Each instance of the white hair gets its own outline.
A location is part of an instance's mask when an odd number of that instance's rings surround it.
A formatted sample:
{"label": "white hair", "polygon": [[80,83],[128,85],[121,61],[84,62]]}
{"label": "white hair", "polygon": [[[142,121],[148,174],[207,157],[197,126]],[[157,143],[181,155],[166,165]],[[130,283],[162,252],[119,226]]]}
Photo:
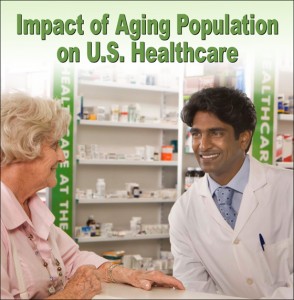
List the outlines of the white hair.
{"label": "white hair", "polygon": [[1,96],[1,167],[12,163],[32,160],[40,156],[41,146],[44,141],[57,141],[66,134],[71,118],[69,111],[61,106],[59,101],[37,97],[32,97],[26,93],[16,93],[6,94]]}

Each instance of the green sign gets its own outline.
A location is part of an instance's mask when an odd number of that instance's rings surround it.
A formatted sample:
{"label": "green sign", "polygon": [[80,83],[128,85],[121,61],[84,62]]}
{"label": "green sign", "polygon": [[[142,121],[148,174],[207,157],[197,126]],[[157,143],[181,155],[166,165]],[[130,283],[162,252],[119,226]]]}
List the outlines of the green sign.
{"label": "green sign", "polygon": [[[65,157],[65,161],[59,164],[57,171],[57,185],[52,190],[51,210],[55,217],[55,225],[62,229],[72,237],[72,234],[73,204],[72,206],[73,196],[73,117],[72,119],[67,133],[61,140],[61,147]],[[63,106],[67,108],[70,112],[71,116],[73,116],[74,104],[74,70],[72,65],[62,64],[64,65],[56,65],[54,69],[54,78],[53,95],[54,99],[58,99],[61,100]]]}
{"label": "green sign", "polygon": [[257,117],[257,126],[253,137],[252,150],[252,155],[261,162],[273,164],[273,158],[274,120],[274,115],[275,111],[274,107],[275,103],[274,85],[275,65],[273,57],[268,57],[265,55],[262,57],[258,57],[255,62],[254,87],[254,92],[253,101],[256,109]]}

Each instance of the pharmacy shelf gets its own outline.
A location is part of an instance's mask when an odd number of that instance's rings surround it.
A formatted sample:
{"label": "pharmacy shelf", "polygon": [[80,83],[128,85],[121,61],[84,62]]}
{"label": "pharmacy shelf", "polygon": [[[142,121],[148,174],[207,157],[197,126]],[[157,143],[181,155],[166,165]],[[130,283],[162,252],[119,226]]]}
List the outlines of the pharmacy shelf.
{"label": "pharmacy shelf", "polygon": [[[84,120],[78,117],[81,108],[76,104],[74,125],[76,132],[76,147],[80,144],[86,145],[97,144],[105,150],[103,155],[92,156],[96,159],[89,159],[84,156],[75,156],[76,186],[83,190],[95,185],[95,178],[104,178],[107,186],[111,183],[111,191],[119,190],[125,182],[137,182],[141,186],[156,190],[161,188],[174,189],[177,182],[177,175],[179,168],[177,155],[174,156],[172,161],[162,161],[159,150],[159,160],[140,160],[138,156],[129,152],[139,145],[152,145],[157,153],[162,145],[169,145],[171,140],[177,140],[179,135],[179,123],[177,119],[164,117],[178,113],[179,99],[179,90],[176,82],[172,87],[136,84],[98,80],[92,76],[84,76],[78,73],[77,96],[83,96],[83,102],[84,107],[104,106],[108,108],[112,105],[122,106],[138,103],[140,107],[140,114],[146,117],[140,122],[114,122],[109,117],[105,120]],[[104,219],[120,228],[129,228],[131,216],[139,216],[149,224],[167,224],[169,211],[178,195],[172,194],[158,194],[158,198],[145,198],[151,195],[143,193],[140,198],[125,198],[123,194],[117,196],[109,194],[103,199],[87,198],[86,194],[77,194],[74,202],[75,212],[75,224],[84,224],[87,217],[98,209],[100,217],[95,216],[101,223]],[[125,241],[126,250],[130,253],[139,253],[144,257],[154,257],[159,258],[160,249],[168,250],[170,246],[168,234],[143,234],[133,236],[130,231],[117,232],[111,237],[90,237],[76,236],[77,241],[83,250],[90,249],[98,253],[105,251],[105,247],[112,249],[119,247],[119,241]],[[148,247],[140,246],[144,239]],[[163,199],[166,195],[175,199]],[[167,233],[167,231],[154,231]]]}
{"label": "pharmacy shelf", "polygon": [[128,166],[150,166],[171,167],[176,167],[178,163],[177,161],[143,161],[133,160],[120,160],[110,159],[106,160],[92,159],[77,159],[77,163],[80,165],[114,165],[119,166],[117,165]]}
{"label": "pharmacy shelf", "polygon": [[158,92],[168,94],[178,94],[178,89],[176,89],[168,87],[164,87],[148,85],[130,84],[114,82],[105,82],[97,80],[80,80],[79,84],[82,85],[93,86],[103,88],[127,89],[142,91]]}
{"label": "pharmacy shelf", "polygon": [[291,169],[293,169],[293,162],[277,162],[276,165],[280,167]]}
{"label": "pharmacy shelf", "polygon": [[99,200],[95,200],[87,198],[83,198],[79,199],[75,199],[78,204],[121,204],[148,203],[173,203],[177,200],[173,199],[153,198],[106,198]]}
{"label": "pharmacy shelf", "polygon": [[169,234],[151,234],[147,235],[141,234],[143,235],[137,235],[133,236],[131,235],[127,236],[123,236],[119,237],[120,236],[110,237],[100,237],[102,236],[94,237],[77,237],[75,238],[76,242],[81,243],[103,242],[121,241],[140,240],[160,239],[167,239],[169,238]]}
{"label": "pharmacy shelf", "polygon": [[107,121],[87,120],[81,120],[77,120],[78,125],[96,126],[115,127],[135,128],[150,129],[155,129],[174,130],[178,130],[178,125],[176,124],[166,122],[164,123],[133,123],[115,122]]}
{"label": "pharmacy shelf", "polygon": [[293,114],[278,114],[278,120],[281,121],[292,121],[293,123]]}

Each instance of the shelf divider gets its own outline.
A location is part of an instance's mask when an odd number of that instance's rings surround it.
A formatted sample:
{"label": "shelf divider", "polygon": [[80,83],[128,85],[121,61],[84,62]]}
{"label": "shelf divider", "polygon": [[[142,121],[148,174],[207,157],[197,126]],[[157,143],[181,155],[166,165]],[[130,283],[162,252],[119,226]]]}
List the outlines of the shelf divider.
{"label": "shelf divider", "polygon": [[178,125],[171,122],[167,122],[149,123],[142,123],[136,122],[132,123],[126,122],[113,122],[109,121],[89,120],[82,120],[78,119],[77,121],[78,125],[96,126],[113,127],[137,128],[148,129],[152,129],[173,130],[178,130]]}
{"label": "shelf divider", "polygon": [[140,235],[130,236],[132,235],[119,237],[118,236],[112,237],[100,237],[102,236],[94,237],[77,237],[75,238],[76,242],[81,243],[103,242],[121,241],[140,240],[160,239],[165,239],[169,238],[169,234],[151,234],[147,235]]}
{"label": "shelf divider", "polygon": [[79,84],[83,85],[92,86],[103,88],[127,89],[143,91],[156,92],[170,94],[178,94],[178,89],[176,89],[169,87],[164,87],[152,85],[129,84],[125,83],[113,82],[104,82],[100,80],[81,79],[79,83]]}
{"label": "shelf divider", "polygon": [[142,203],[146,204],[157,203],[173,203],[177,200],[173,199],[153,198],[107,198],[94,200],[85,198],[81,198],[83,199],[76,199],[77,204],[138,204]]}
{"label": "shelf divider", "polygon": [[77,159],[77,163],[81,165],[110,165],[137,166],[160,166],[165,167],[163,166],[170,167],[176,167],[177,165],[177,161],[146,161],[126,160],[120,160],[110,159],[106,160],[92,159]]}

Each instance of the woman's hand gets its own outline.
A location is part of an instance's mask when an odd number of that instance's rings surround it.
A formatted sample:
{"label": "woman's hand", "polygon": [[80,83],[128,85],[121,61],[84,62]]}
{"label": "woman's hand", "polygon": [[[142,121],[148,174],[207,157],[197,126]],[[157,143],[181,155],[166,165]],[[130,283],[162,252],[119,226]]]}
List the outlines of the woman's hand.
{"label": "woman's hand", "polygon": [[95,266],[91,265],[86,265],[78,268],[73,276],[69,280],[65,286],[63,290],[49,297],[48,299],[91,299],[97,294],[101,292],[101,284],[99,279],[99,275]]}

